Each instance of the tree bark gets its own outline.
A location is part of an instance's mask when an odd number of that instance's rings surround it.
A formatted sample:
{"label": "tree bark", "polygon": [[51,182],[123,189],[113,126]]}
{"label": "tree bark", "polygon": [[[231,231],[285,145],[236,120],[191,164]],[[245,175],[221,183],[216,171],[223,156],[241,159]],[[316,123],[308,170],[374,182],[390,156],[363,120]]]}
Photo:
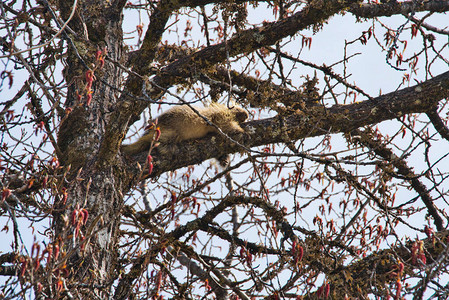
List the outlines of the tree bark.
{"label": "tree bark", "polygon": [[[119,160],[110,160],[106,163],[99,163],[102,159],[99,150],[107,125],[115,122],[109,115],[117,106],[118,92],[114,87],[122,86],[122,72],[116,65],[106,62],[102,67],[96,57],[97,51],[102,51],[113,60],[120,61],[123,54],[122,9],[126,1],[99,1],[90,0],[78,2],[75,16],[70,23],[71,28],[75,30],[77,36],[70,36],[67,63],[64,73],[65,79],[69,84],[68,93],[65,105],[68,109],[61,125],[58,136],[58,144],[62,152],[61,162],[67,169],[66,199],[61,197],[58,204],[59,209],[54,212],[54,220],[55,226],[54,241],[69,241],[69,245],[63,245],[67,258],[67,262],[73,273],[69,285],[73,284],[80,287],[78,291],[84,299],[106,298],[110,291],[111,283],[118,275],[117,259],[118,229],[120,221],[120,211],[123,204],[123,195],[129,188],[129,184],[126,180]],[[88,211],[88,221],[81,233],[77,233],[73,222],[66,222],[83,209]],[[85,99],[89,96],[87,74],[90,68],[95,77],[91,86],[92,98],[91,103],[81,102],[79,95]],[[59,1],[60,12],[67,18],[71,10],[72,3]]]}

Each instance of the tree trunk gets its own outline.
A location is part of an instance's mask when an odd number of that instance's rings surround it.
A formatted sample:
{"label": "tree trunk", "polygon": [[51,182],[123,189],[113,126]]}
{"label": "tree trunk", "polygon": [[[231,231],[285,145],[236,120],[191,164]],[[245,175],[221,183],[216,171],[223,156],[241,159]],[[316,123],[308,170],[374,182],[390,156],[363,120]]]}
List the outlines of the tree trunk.
{"label": "tree trunk", "polygon": [[[110,284],[117,276],[117,236],[120,219],[119,212],[123,205],[124,185],[129,186],[129,182],[124,182],[126,177],[118,159],[103,162],[99,151],[106,128],[115,121],[108,117],[116,105],[120,95],[116,88],[122,86],[122,72],[117,66],[107,61],[100,61],[106,55],[115,61],[121,61],[123,52],[122,13],[123,1],[79,1],[76,13],[69,24],[76,32],[77,36],[70,36],[71,43],[81,45],[76,41],[82,41],[86,48],[74,47],[69,43],[67,61],[67,65],[64,71],[65,80],[70,84],[65,106],[66,110],[58,136],[58,143],[61,153],[60,161],[65,167],[67,174],[67,201],[62,196],[59,203],[60,210],[55,211],[55,241],[72,241],[63,247],[67,255],[72,254],[68,259],[68,264],[73,273],[73,282],[85,284],[85,288],[78,290],[84,299],[93,299],[95,295],[108,295]],[[60,11],[65,13],[65,20],[70,16],[72,3],[60,1]],[[87,223],[77,232],[77,219],[84,215],[88,211]],[[78,51],[84,51],[82,57],[90,57],[89,61],[81,60]],[[117,149],[111,149],[113,157],[117,155]],[[93,72],[94,78],[88,72]]]}

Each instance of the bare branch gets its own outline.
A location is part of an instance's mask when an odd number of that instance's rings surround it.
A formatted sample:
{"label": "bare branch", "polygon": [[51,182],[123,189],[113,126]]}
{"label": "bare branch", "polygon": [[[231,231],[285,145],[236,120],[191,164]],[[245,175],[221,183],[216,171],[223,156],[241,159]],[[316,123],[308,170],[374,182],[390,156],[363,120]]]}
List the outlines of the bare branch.
{"label": "bare branch", "polygon": [[385,3],[363,3],[359,5],[354,5],[348,10],[352,13],[358,17],[367,18],[379,17],[384,16],[390,16],[399,14],[406,15],[412,13],[423,11],[442,12],[449,11],[449,5],[448,1],[433,0],[429,1],[420,1],[418,4],[417,1],[395,1],[389,1]]}

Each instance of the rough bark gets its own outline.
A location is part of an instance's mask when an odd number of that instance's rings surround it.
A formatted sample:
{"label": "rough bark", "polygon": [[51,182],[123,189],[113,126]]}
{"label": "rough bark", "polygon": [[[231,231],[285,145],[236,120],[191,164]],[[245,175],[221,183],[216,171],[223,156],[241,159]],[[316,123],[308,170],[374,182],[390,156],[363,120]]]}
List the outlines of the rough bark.
{"label": "rough bark", "polygon": [[[57,140],[63,155],[59,158],[62,164],[69,168],[67,188],[67,201],[59,203],[60,211],[54,212],[55,233],[54,240],[75,241],[66,247],[68,253],[67,262],[74,272],[72,282],[88,287],[78,291],[85,298],[93,298],[96,294],[105,299],[109,293],[110,283],[117,277],[117,256],[118,228],[120,221],[120,215],[116,213],[121,210],[123,203],[123,195],[129,188],[119,160],[104,162],[99,149],[106,126],[116,121],[110,118],[110,112],[114,110],[117,104],[118,96],[117,90],[113,88],[121,86],[122,78],[122,71],[114,65],[106,62],[103,68],[94,68],[96,79],[92,85],[93,94],[90,105],[85,105],[77,100],[77,95],[85,93],[87,67],[91,68],[95,63],[96,52],[107,47],[107,56],[114,60],[120,60],[123,54],[122,11],[125,1],[80,1],[77,7],[78,16],[73,19],[70,24],[76,33],[71,39],[76,48],[70,46],[68,51],[67,66],[64,71],[66,82],[70,83],[65,106],[70,109],[62,121]],[[73,227],[67,225],[64,220],[79,209],[87,209],[89,216],[85,240],[76,238],[72,240],[69,236],[74,234]],[[61,1],[59,7],[65,17],[70,13],[72,3]],[[85,249],[81,250],[84,243]]]}

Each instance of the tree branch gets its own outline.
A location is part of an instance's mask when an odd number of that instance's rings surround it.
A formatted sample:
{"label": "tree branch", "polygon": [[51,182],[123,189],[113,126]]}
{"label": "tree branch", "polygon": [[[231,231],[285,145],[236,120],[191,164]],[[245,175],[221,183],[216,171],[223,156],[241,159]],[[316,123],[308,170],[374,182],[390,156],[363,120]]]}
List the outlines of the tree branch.
{"label": "tree branch", "polygon": [[[410,113],[423,113],[428,111],[440,101],[449,96],[449,71],[423,83],[361,102],[345,105],[335,105],[329,108],[318,106],[299,112],[295,111],[267,119],[247,122],[242,125],[247,134],[243,136],[235,135],[229,136],[249,148],[274,143],[294,141],[304,138],[333,133],[341,133],[350,132],[357,128],[397,118]],[[218,136],[208,137],[199,140],[189,141],[174,145],[173,148],[178,150],[171,153],[161,154],[154,152],[154,168],[150,177],[156,177],[167,171],[174,170],[185,166],[198,164],[207,159],[241,151],[239,146],[231,143]],[[142,153],[132,157],[132,163],[137,160],[141,165],[145,165],[147,153]]]}
{"label": "tree branch", "polygon": [[400,14],[406,15],[410,13],[423,11],[436,12],[442,12],[449,11],[449,1],[420,1],[419,4],[416,4],[417,1],[406,1],[402,2],[394,1],[390,1],[386,3],[365,3],[357,5],[354,5],[348,10],[357,17],[370,18],[385,16],[388,16]]}
{"label": "tree branch", "polygon": [[352,133],[358,137],[354,139],[361,144],[371,149],[375,153],[393,165],[397,170],[399,174],[407,178],[413,188],[419,195],[427,208],[429,214],[433,217],[435,225],[438,231],[444,231],[443,220],[439,214],[427,189],[424,184],[420,181],[418,177],[408,165],[405,160],[394,154],[392,150],[387,147],[380,141],[374,138],[369,130],[362,131],[360,130],[356,130]]}
{"label": "tree branch", "polygon": [[429,119],[433,125],[435,129],[441,136],[443,138],[449,141],[449,129],[440,117],[438,113],[436,106],[435,108],[428,111],[427,115]]}
{"label": "tree branch", "polygon": [[[381,291],[385,290],[387,284],[397,281],[393,275],[397,268],[398,263],[402,262],[406,264],[404,275],[414,273],[416,269],[422,269],[423,265],[419,263],[412,265],[412,241],[405,246],[401,245],[373,253],[373,254],[346,266],[335,269],[328,275],[328,279],[332,284],[332,290],[335,295],[357,295],[362,291],[369,292],[375,287]],[[431,266],[436,261],[438,261],[441,255],[447,256],[447,247],[445,242],[447,239],[448,231],[443,231],[421,241],[424,243],[424,248],[426,251],[427,263],[426,267],[438,269],[438,266]],[[357,274],[357,277],[351,277],[351,274]]]}
{"label": "tree branch", "polygon": [[361,1],[353,0],[338,1],[338,0],[324,1],[320,6],[310,5],[289,17],[280,20],[275,22],[267,23],[260,27],[239,32],[225,42],[205,48],[189,56],[177,60],[163,69],[160,76],[154,81],[161,86],[169,86],[175,77],[187,78],[217,63],[224,61],[229,54],[230,58],[243,53],[250,53],[262,47],[274,44],[280,40],[287,37],[292,36],[301,30],[305,29],[314,24],[320,24],[332,16],[350,6]]}

